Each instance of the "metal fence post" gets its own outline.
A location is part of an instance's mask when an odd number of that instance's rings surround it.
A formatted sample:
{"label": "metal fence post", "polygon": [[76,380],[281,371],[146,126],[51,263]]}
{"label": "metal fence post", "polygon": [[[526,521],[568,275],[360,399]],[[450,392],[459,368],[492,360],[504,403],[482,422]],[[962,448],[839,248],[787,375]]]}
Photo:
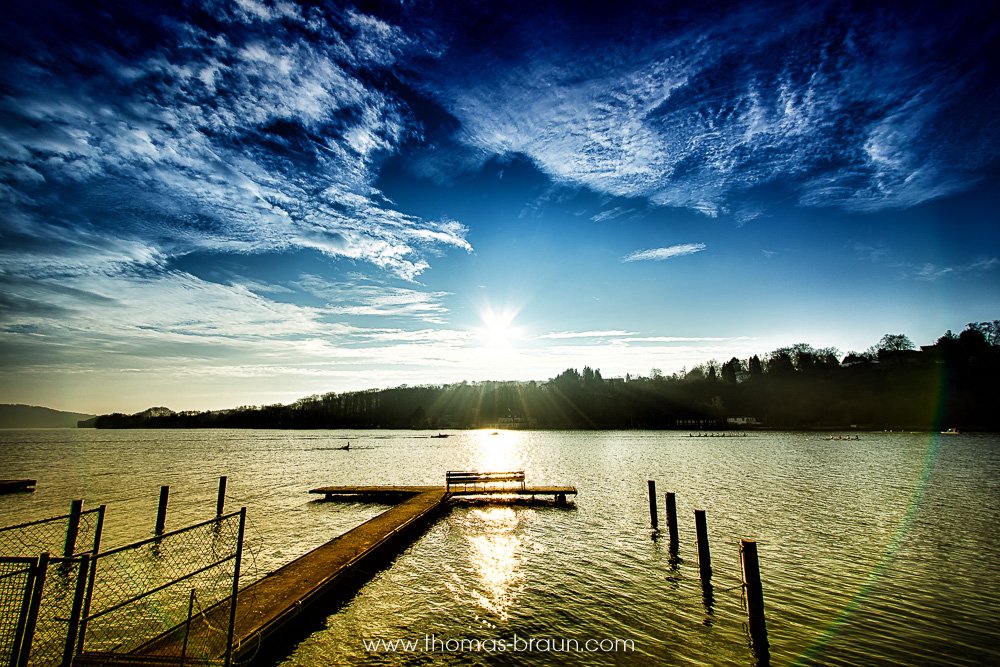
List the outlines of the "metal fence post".
{"label": "metal fence post", "polygon": [[185,625],[185,630],[180,659],[179,667],[183,667],[185,662],[189,637],[191,620],[192,615],[196,589],[192,588],[190,594],[187,615]]}
{"label": "metal fence post", "polygon": [[98,520],[96,528],[92,551],[92,558],[90,562],[90,572],[88,578],[87,588],[83,608],[81,614],[81,622],[78,641],[77,645],[76,654],[81,654],[84,649],[88,617],[90,613],[91,604],[97,571],[98,561],[98,556],[100,552],[101,540],[106,509],[106,505],[101,505],[98,509]]}
{"label": "metal fence post", "polygon": [[246,507],[242,507],[240,511],[240,520],[237,541],[237,551],[234,563],[234,575],[231,600],[230,605],[230,613],[225,662],[225,667],[231,667],[233,658],[233,643],[235,628],[236,610],[242,554],[245,530]]}
{"label": "metal fence post", "polygon": [[13,667],[18,664],[18,657],[25,631],[26,623],[29,612],[32,596],[32,589],[33,579],[37,565],[37,558],[31,559],[24,559],[27,570],[27,578],[24,585],[24,590],[14,634],[8,664]]}
{"label": "metal fence post", "polygon": [[87,581],[89,576],[91,555],[84,554],[80,561],[74,597],[69,622],[64,650],[62,667],[71,667],[75,648],[77,641],[77,634],[80,628],[80,623],[87,587]]}
{"label": "metal fence post", "polygon": [[39,555],[33,574],[32,594],[23,636],[20,647],[15,649],[18,653],[17,667],[26,667],[31,649],[35,627],[37,622],[42,595],[50,557],[48,552]]}

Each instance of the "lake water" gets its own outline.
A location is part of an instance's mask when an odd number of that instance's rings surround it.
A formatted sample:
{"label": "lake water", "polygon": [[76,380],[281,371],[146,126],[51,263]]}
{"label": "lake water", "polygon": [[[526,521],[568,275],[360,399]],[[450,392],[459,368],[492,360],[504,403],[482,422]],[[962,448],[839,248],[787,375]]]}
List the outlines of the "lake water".
{"label": "lake water", "polygon": [[[869,665],[1000,664],[1000,444],[999,436],[860,433],[858,441],[828,441],[816,433],[751,433],[745,438],[691,438],[676,432],[456,432],[443,440],[415,431],[178,431],[0,430],[0,478],[37,478],[36,492],[0,496],[0,524],[7,525],[67,513],[72,498],[84,498],[86,508],[107,504],[104,550],[148,537],[153,529],[160,485],[171,485],[167,530],[214,517],[218,476],[228,475],[228,509],[249,508],[247,578],[258,578],[386,509],[381,505],[319,502],[305,491],[318,486],[348,484],[442,484],[445,469],[525,469],[528,484],[569,484],[580,490],[574,508],[457,506],[400,555],[283,657],[284,665],[422,664],[757,665],[747,634],[739,584],[739,538],[758,541],[772,664]],[[665,534],[650,529],[646,480],[656,480],[663,529],[663,492],[675,491],[681,536],[676,557],[669,551]],[[699,581],[693,511],[705,508],[714,569],[710,596]],[[397,640],[417,643],[414,651],[385,649]],[[479,651],[449,651],[462,641],[479,642]],[[352,451],[333,450],[349,441]]]}

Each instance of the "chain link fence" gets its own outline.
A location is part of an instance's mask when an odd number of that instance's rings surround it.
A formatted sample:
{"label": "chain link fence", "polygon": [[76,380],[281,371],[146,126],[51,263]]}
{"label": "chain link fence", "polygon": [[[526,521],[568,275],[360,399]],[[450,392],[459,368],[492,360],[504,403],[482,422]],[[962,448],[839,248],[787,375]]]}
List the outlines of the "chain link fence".
{"label": "chain link fence", "polygon": [[166,642],[165,654],[181,648],[194,657],[219,657],[205,655],[221,646],[225,649],[232,636],[231,615],[205,614],[205,610],[234,596],[238,586],[246,509],[98,555],[92,562],[91,588],[83,612],[80,647],[84,651],[121,654],[134,651],[170,630],[186,625],[190,615],[197,621],[190,623],[190,631],[179,631],[178,638],[185,645],[180,648],[172,638]]}
{"label": "chain link fence", "polygon": [[0,665],[17,665],[20,661],[20,655],[27,623],[33,582],[37,572],[38,558],[0,558]]}
{"label": "chain link fence", "polygon": [[0,528],[0,600],[0,659],[6,658],[5,664],[27,665],[45,667],[61,664],[64,657],[74,596],[81,578],[81,555],[94,553],[99,550],[106,506],[82,512],[82,501],[73,501],[69,514],[21,524]]}
{"label": "chain link fence", "polygon": [[232,643],[232,614],[204,613],[215,604],[232,600],[238,588],[246,509],[100,554],[105,505],[83,513],[80,501],[74,501],[70,514],[0,529],[0,667],[54,667],[68,663],[83,652],[124,655],[172,629],[183,628],[183,645],[175,655],[219,657]]}
{"label": "chain link fence", "polygon": [[21,524],[0,529],[0,557],[35,557],[42,553],[48,553],[53,556],[67,558],[86,553],[95,553],[99,548],[106,506],[101,506],[92,510],[82,511],[82,501],[74,501],[69,514]]}

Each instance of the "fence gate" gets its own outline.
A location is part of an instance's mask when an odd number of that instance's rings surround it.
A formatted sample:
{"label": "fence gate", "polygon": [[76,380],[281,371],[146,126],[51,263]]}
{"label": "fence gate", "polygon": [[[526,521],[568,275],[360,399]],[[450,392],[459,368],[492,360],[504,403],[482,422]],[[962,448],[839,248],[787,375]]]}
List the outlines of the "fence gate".
{"label": "fence gate", "polygon": [[0,667],[55,667],[66,661],[72,607],[85,585],[86,559],[99,551],[106,506],[83,511],[83,500],[73,500],[69,514],[0,528]]}
{"label": "fence gate", "polygon": [[31,645],[31,639],[37,619],[38,609],[48,563],[48,555],[44,554],[36,558],[14,557],[0,557],[0,665],[7,667],[22,667],[26,665]]}
{"label": "fence gate", "polygon": [[[183,643],[178,654],[179,664],[215,664],[217,656],[224,656],[226,666],[232,663],[236,610],[247,508],[104,553],[100,549],[105,507],[82,512],[82,501],[74,501],[70,514],[0,529],[0,667],[57,667],[89,662],[106,663],[116,660],[172,662],[168,655],[136,655],[136,650],[158,637],[170,637],[183,626]],[[228,613],[221,621],[211,611],[225,606]],[[193,612],[199,622],[192,623]]]}

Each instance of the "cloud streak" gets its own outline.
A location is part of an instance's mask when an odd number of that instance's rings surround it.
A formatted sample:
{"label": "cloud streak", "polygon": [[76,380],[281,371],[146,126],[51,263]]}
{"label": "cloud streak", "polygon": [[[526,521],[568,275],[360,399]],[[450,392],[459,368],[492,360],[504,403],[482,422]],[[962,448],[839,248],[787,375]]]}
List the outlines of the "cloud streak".
{"label": "cloud streak", "polygon": [[[115,237],[150,243],[162,254],[175,255],[197,250],[264,253],[306,246],[328,255],[369,262],[391,274],[411,281],[430,265],[425,257],[446,246],[471,251],[464,225],[452,220],[426,220],[391,209],[372,186],[381,156],[393,151],[409,132],[401,103],[365,82],[365,78],[392,65],[408,39],[397,28],[350,10],[337,16],[339,27],[307,18],[295,3],[262,4],[249,2],[217,10],[222,21],[209,28],[182,14],[157,21],[137,5],[129,21],[97,42],[88,42],[82,30],[70,44],[44,43],[41,31],[19,30],[23,54],[2,77],[10,93],[1,104],[0,151],[7,161],[0,185],[0,206],[8,219],[20,216],[35,235],[50,218],[65,220],[67,227],[88,226]],[[18,230],[4,221],[0,233],[16,240]],[[146,46],[143,37],[159,37]]]}
{"label": "cloud streak", "polygon": [[707,246],[703,243],[690,243],[686,244],[679,244],[667,247],[650,249],[640,251],[636,251],[622,258],[623,263],[639,261],[660,261],[671,258],[676,257],[693,254],[705,250]]}
{"label": "cloud streak", "polygon": [[[684,20],[661,26],[651,17],[671,13],[659,6],[625,8],[615,22],[629,42],[605,40],[591,32],[577,38],[572,18],[536,9],[517,15],[524,47],[506,50],[484,43],[477,52],[450,45],[448,64],[423,82],[461,123],[459,140],[485,154],[523,153],[555,180],[617,196],[646,198],[656,204],[690,209],[712,216],[732,211],[742,225],[760,215],[753,189],[766,184],[781,184],[801,205],[869,212],[906,207],[967,189],[976,183],[992,159],[988,144],[1000,137],[1000,124],[988,114],[987,59],[974,66],[950,58],[956,53],[986,52],[989,42],[976,25],[987,18],[972,11],[944,14],[930,3],[903,10],[874,9],[848,13],[825,1],[791,7],[778,3],[744,5],[721,16],[687,9]],[[488,64],[498,75],[486,81],[477,75]],[[954,123],[973,109],[976,123]],[[469,156],[473,169],[481,158],[474,150]]]}

